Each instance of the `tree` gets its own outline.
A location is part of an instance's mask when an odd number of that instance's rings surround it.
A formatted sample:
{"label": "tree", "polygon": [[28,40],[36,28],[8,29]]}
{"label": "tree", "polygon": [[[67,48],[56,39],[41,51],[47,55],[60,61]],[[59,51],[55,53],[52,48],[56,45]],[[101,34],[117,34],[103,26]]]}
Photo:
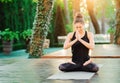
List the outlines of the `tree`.
{"label": "tree", "polygon": [[92,0],[86,0],[86,1],[88,12],[90,16],[92,22],[95,29],[95,33],[98,34],[100,34],[100,30],[99,25],[96,18],[94,12],[94,8],[93,10],[94,6],[94,1]]}
{"label": "tree", "polygon": [[0,7],[1,5],[0,10],[0,19],[1,17],[0,22],[0,29],[3,30],[5,29],[3,28],[9,28],[14,31],[19,30],[21,33],[24,29],[28,29],[32,28],[33,24],[32,24],[34,19],[36,6],[36,2],[33,2],[33,0],[0,0]]}
{"label": "tree", "polygon": [[120,0],[115,0],[116,4],[116,26],[115,39],[115,43],[120,45]]}
{"label": "tree", "polygon": [[50,21],[50,19],[52,8],[53,0],[38,0],[37,7],[36,14],[33,25],[33,32],[30,45],[30,49],[29,58],[38,58],[43,55],[43,43],[47,34],[48,30],[48,25]]}
{"label": "tree", "polygon": [[72,0],[73,4],[73,15],[74,17],[76,12],[80,12],[80,2],[83,0]]}
{"label": "tree", "polygon": [[60,36],[65,36],[66,35],[66,31],[65,28],[62,14],[62,10],[59,4],[58,3],[57,7],[55,21],[55,32],[54,30],[55,34],[55,43],[58,43],[58,41],[57,37]]}
{"label": "tree", "polygon": [[66,20],[67,24],[71,23],[70,22],[70,16],[68,6],[68,1],[67,0],[63,0],[64,2],[64,8]]}
{"label": "tree", "polygon": [[102,15],[101,20],[101,33],[105,34],[105,12],[106,10],[105,11],[106,7],[105,3],[106,5],[105,1],[103,2],[102,0],[102,6],[101,4],[102,8],[101,6],[102,10],[101,15]]}
{"label": "tree", "polygon": [[[101,28],[100,28],[101,30],[100,31],[101,33],[105,34],[105,33],[108,28],[107,26],[105,26],[107,23],[108,25],[113,25],[113,23],[112,24],[108,22],[113,21],[115,14],[114,12],[115,10],[114,10],[115,8],[114,8],[114,3],[113,3],[113,0],[96,0],[94,1],[94,11],[96,15],[96,17],[100,21]],[[110,26],[109,27],[110,27]],[[112,26],[113,27],[113,26]]]}

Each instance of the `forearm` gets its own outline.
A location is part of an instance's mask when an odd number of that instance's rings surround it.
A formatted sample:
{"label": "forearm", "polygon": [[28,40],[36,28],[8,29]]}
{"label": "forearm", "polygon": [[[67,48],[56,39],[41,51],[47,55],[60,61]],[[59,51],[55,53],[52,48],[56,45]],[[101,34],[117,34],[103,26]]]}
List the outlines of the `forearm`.
{"label": "forearm", "polygon": [[78,39],[82,44],[88,48],[93,50],[94,46],[94,44],[89,43],[85,41],[80,38],[81,39]]}
{"label": "forearm", "polygon": [[77,39],[74,40],[68,43],[65,42],[64,47],[62,48],[66,49],[70,47],[76,42],[77,42]]}

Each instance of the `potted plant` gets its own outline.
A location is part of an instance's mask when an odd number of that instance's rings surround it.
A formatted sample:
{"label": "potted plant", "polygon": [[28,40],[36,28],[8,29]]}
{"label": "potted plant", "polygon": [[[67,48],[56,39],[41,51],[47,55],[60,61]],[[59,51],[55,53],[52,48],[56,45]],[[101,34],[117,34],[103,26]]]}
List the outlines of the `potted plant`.
{"label": "potted plant", "polygon": [[14,31],[16,32],[12,31],[8,28],[3,31],[0,31],[0,35],[2,40],[3,52],[8,54],[9,53],[12,51],[13,47],[13,41],[14,39],[19,40],[19,36],[18,33],[20,32],[16,31]]}
{"label": "potted plant", "polygon": [[114,37],[115,29],[111,27],[107,30],[107,33],[111,34],[110,35],[110,42],[113,43],[114,41]]}
{"label": "potted plant", "polygon": [[26,29],[28,30],[24,30],[21,35],[22,37],[25,41],[26,48],[26,52],[29,52],[30,40],[32,33],[32,29]]}

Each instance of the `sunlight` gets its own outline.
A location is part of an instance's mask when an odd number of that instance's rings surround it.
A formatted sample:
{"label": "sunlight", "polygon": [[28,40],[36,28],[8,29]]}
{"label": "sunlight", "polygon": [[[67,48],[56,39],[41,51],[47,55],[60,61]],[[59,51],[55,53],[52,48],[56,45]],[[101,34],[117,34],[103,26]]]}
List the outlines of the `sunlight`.
{"label": "sunlight", "polygon": [[34,0],[32,1],[37,3],[38,1],[39,0]]}
{"label": "sunlight", "polygon": [[[112,5],[115,6],[115,2],[113,1],[112,0]],[[114,11],[116,11],[116,8],[114,8]]]}
{"label": "sunlight", "polygon": [[85,26],[85,30],[88,30],[89,26],[89,21],[87,21],[89,20],[85,21],[85,25],[83,26]]}
{"label": "sunlight", "polygon": [[94,5],[94,0],[81,0],[82,2],[80,4],[80,11],[84,13],[88,10],[86,10],[87,6],[87,2],[89,6],[91,9]]}
{"label": "sunlight", "polygon": [[115,7],[115,2],[113,1],[112,2],[112,3]]}
{"label": "sunlight", "polygon": [[86,0],[83,0],[80,5],[80,11],[83,13],[87,12],[86,11],[87,3],[86,5]]}
{"label": "sunlight", "polygon": [[60,0],[60,2],[63,2],[63,0]]}
{"label": "sunlight", "polygon": [[85,0],[89,7],[92,8],[94,7],[95,1],[93,0]]}
{"label": "sunlight", "polygon": [[84,4],[86,1],[87,0],[83,0]]}

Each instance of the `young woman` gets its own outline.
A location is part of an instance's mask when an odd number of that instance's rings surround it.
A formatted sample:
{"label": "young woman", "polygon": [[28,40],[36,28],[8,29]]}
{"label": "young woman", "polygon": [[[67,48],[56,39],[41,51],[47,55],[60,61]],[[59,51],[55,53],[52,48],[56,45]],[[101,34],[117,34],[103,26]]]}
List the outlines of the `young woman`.
{"label": "young woman", "polygon": [[89,50],[92,50],[94,47],[94,41],[93,34],[90,32],[85,31],[84,28],[84,21],[83,16],[79,13],[77,13],[74,19],[74,22],[75,32],[72,32],[68,34],[64,44],[64,49],[67,49],[71,47],[72,55],[72,62],[70,62],[64,63],[59,66],[59,69],[62,71],[68,72],[73,71],[85,71],[92,72],[96,72],[100,69],[98,67],[95,63],[94,64],[90,58],[89,54]]}

